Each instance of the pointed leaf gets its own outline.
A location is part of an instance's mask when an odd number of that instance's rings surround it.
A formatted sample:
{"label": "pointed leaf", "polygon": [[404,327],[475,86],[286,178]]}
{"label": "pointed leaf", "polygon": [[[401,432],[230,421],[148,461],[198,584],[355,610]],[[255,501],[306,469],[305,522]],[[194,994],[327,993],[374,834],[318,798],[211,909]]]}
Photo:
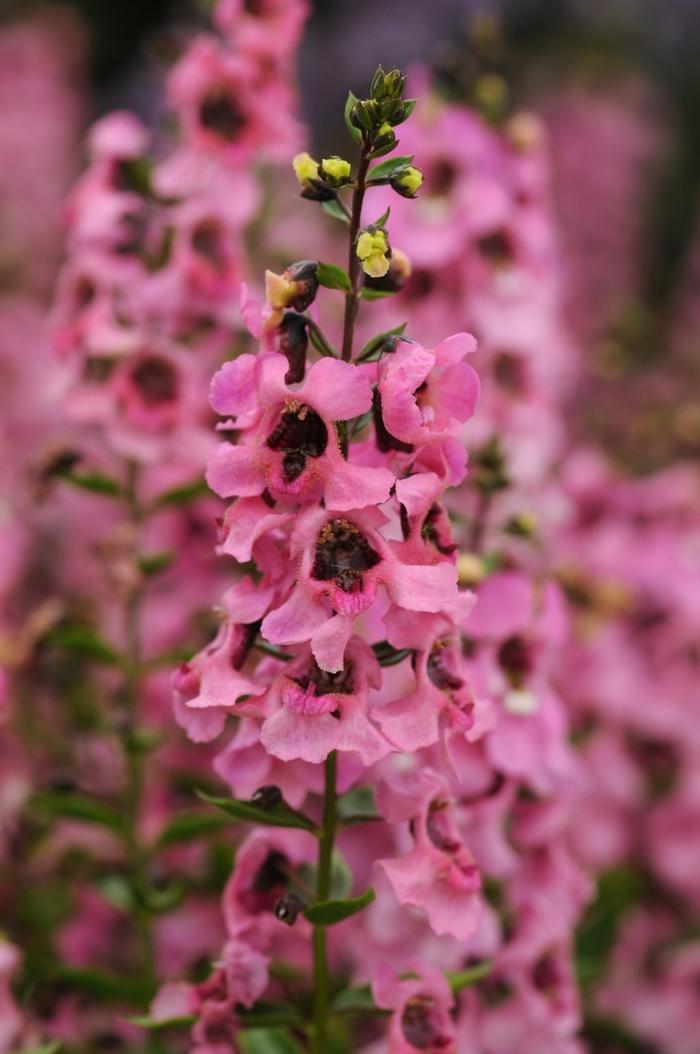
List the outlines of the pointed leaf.
{"label": "pointed leaf", "polygon": [[395,295],[394,291],[376,289],[365,286],[360,291],[360,297],[364,300],[371,301],[381,299]]}
{"label": "pointed leaf", "polygon": [[34,799],[34,803],[40,810],[53,816],[80,820],[102,826],[118,832],[123,832],[124,828],[123,818],[119,811],[108,804],[86,795],[55,791],[41,794]]}
{"label": "pointed leaf", "polygon": [[397,171],[410,165],[414,159],[414,155],[397,155],[384,161],[370,169],[368,176],[368,182],[378,182],[382,180],[387,180]]}
{"label": "pointed leaf", "polygon": [[358,897],[341,900],[320,901],[306,909],[303,914],[312,924],[326,926],[335,924],[351,917],[361,911],[376,899],[374,890],[370,887],[365,893]]}
{"label": "pointed leaf", "polygon": [[223,817],[215,813],[191,811],[179,814],[169,823],[161,833],[156,843],[160,847],[189,842],[215,834],[228,827],[228,821]]}
{"label": "pointed leaf", "polygon": [[357,144],[361,144],[362,140],[362,135],[359,129],[355,127],[351,120],[351,115],[354,107],[358,100],[356,96],[351,92],[349,92],[344,111],[344,115],[345,123],[349,133]]}
{"label": "pointed leaf", "polygon": [[210,494],[209,489],[203,479],[199,479],[165,491],[156,498],[154,503],[155,507],[177,506],[185,504],[199,497]]}
{"label": "pointed leaf", "polygon": [[239,820],[252,823],[273,826],[303,829],[316,834],[317,829],[314,823],[307,817],[293,809],[283,801],[270,808],[264,808],[255,802],[246,802],[231,798],[222,798],[211,796],[202,791],[198,791],[199,798],[218,808]]}
{"label": "pointed leaf", "polygon": [[351,286],[350,279],[346,271],[336,265],[320,262],[317,269],[316,274],[319,283],[325,287],[331,289],[337,289],[346,292],[351,292]]}
{"label": "pointed leaf", "polygon": [[403,335],[406,329],[407,323],[404,323],[381,333],[372,338],[362,349],[355,362],[363,362],[372,361],[379,357],[383,349],[384,344],[389,338]]}
{"label": "pointed leaf", "polygon": [[57,472],[61,479],[70,484],[81,489],[105,496],[115,497],[122,495],[122,488],[118,481],[97,472],[89,472],[79,473],[67,470]]}
{"label": "pointed leaf", "polygon": [[270,1003],[258,1002],[251,1008],[238,1007],[237,1013],[243,1027],[247,1029],[294,1027],[303,1025],[304,1018],[297,1007],[287,1003],[274,1004]]}
{"label": "pointed leaf", "polygon": [[169,1029],[184,1029],[189,1028],[196,1022],[196,1016],[192,1015],[177,1017],[166,1019],[154,1019],[146,1015],[138,1015],[126,1018],[128,1022],[136,1026],[149,1031],[157,1031]]}
{"label": "pointed leaf", "polygon": [[349,218],[337,200],[333,199],[331,200],[322,202],[321,205],[322,210],[328,215],[347,224],[350,222]]}
{"label": "pointed leaf", "polygon": [[473,985],[488,975],[492,968],[493,964],[491,960],[484,960],[484,961],[461,971],[448,974],[447,978],[453,993],[456,994],[465,988]]}

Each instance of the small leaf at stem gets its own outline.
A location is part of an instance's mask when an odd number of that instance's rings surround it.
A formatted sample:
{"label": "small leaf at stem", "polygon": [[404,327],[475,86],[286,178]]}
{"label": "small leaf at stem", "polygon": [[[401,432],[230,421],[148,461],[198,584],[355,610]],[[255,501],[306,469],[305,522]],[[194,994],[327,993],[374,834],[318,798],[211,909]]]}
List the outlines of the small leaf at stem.
{"label": "small leaf at stem", "polygon": [[209,494],[211,494],[204,480],[196,480],[189,483],[173,488],[163,492],[155,499],[154,507],[158,507],[177,506],[185,504],[199,497]]}
{"label": "small leaf at stem", "polygon": [[309,818],[293,809],[283,801],[267,810],[254,802],[246,802],[231,798],[222,798],[211,796],[202,791],[198,791],[198,796],[204,801],[218,808],[239,820],[265,825],[304,829],[316,835],[317,831],[316,826]]}
{"label": "small leaf at stem", "polygon": [[337,200],[334,199],[322,202],[321,205],[322,210],[328,215],[347,224],[350,222],[349,217],[346,212]]}
{"label": "small leaf at stem", "polygon": [[402,336],[406,329],[407,323],[404,323],[381,333],[372,338],[362,349],[355,362],[363,362],[372,361],[380,356],[383,350],[385,342],[392,337]]}
{"label": "small leaf at stem", "polygon": [[208,837],[219,832],[227,826],[228,822],[225,818],[214,813],[190,811],[179,814],[167,825],[158,838],[157,843],[159,847],[185,843]]}
{"label": "small leaf at stem", "polygon": [[351,116],[354,107],[358,101],[357,97],[351,92],[349,92],[344,111],[344,118],[347,129],[354,141],[358,144],[362,144],[362,135],[360,130],[352,123]]}
{"label": "small leaf at stem", "polygon": [[395,295],[396,291],[382,290],[372,288],[365,286],[360,291],[360,298],[367,301],[371,301],[381,299]]}
{"label": "small leaf at stem", "polygon": [[319,283],[325,287],[331,289],[337,289],[346,292],[351,292],[351,284],[349,276],[346,271],[336,265],[320,262],[317,269],[316,274]]}
{"label": "small leaf at stem", "polygon": [[374,149],[369,155],[371,159],[382,157],[394,150],[398,144],[395,138],[392,138],[389,142]]}
{"label": "small leaf at stem", "polygon": [[390,216],[390,206],[380,215],[377,220],[373,221],[372,227],[374,227],[383,229],[385,226]]}
{"label": "small leaf at stem", "polygon": [[484,960],[484,961],[466,969],[448,974],[447,979],[453,993],[456,994],[465,988],[473,985],[488,975],[491,970],[493,965],[491,960]]}
{"label": "small leaf at stem", "polygon": [[39,810],[52,816],[75,819],[105,827],[120,833],[124,831],[124,823],[123,818],[119,811],[110,805],[99,800],[86,795],[55,791],[43,793],[33,799],[33,803]]}
{"label": "small leaf at stem", "polygon": [[62,480],[78,488],[109,497],[118,497],[123,493],[121,485],[117,481],[98,472],[89,472],[79,473],[68,470],[61,470],[57,474]]}
{"label": "small leaf at stem", "polygon": [[381,667],[390,667],[401,662],[411,654],[411,649],[406,648],[402,649],[396,649],[386,641],[376,642],[372,647]]}
{"label": "small leaf at stem", "polygon": [[157,1031],[169,1029],[176,1029],[180,1030],[191,1027],[196,1022],[196,1015],[183,1016],[165,1019],[154,1019],[146,1015],[138,1015],[125,1018],[129,1023],[137,1027],[150,1031]]}
{"label": "small leaf at stem", "polygon": [[375,900],[375,891],[370,887],[365,893],[358,897],[339,900],[320,901],[306,909],[303,914],[312,924],[326,926],[335,924],[353,916]]}
{"label": "small leaf at stem", "polygon": [[396,171],[411,164],[415,155],[397,155],[371,168],[368,175],[368,183],[383,181],[387,181]]}
{"label": "small leaf at stem", "polygon": [[311,320],[306,320],[309,322],[307,331],[311,342],[314,348],[322,355],[328,357],[337,357],[336,353],[327,341],[320,330],[316,325],[312,324]]}

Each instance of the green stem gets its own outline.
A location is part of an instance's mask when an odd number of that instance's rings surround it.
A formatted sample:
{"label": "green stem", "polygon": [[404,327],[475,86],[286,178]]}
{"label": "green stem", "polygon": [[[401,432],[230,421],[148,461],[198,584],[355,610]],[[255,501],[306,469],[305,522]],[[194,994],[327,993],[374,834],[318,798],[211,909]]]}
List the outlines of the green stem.
{"label": "green stem", "polygon": [[[147,884],[147,852],[140,842],[138,828],[143,788],[143,751],[138,741],[138,713],[143,665],[141,642],[141,616],[142,590],[140,582],[130,588],[126,598],[124,613],[124,662],[123,711],[120,731],[127,770],[127,784],[125,798],[126,849],[131,877],[136,893],[135,919],[142,946],[144,975],[151,977],[153,968],[150,912],[140,899]],[[128,462],[125,498],[130,523],[136,535],[139,531],[144,514],[138,498],[138,465]],[[134,550],[138,550],[138,537],[134,542]]]}
{"label": "green stem", "polygon": [[366,187],[366,178],[370,162],[369,154],[372,148],[364,143],[359,163],[352,202],[349,236],[348,274],[350,279],[351,290],[346,296],[342,351],[342,360],[351,361],[354,329],[361,285],[361,275],[360,262],[356,254],[356,244],[360,226],[362,208]]}
{"label": "green stem", "polygon": [[[318,902],[330,899],[333,849],[337,823],[336,808],[336,779],[337,757],[335,752],[331,752],[326,759],[323,814],[319,845],[318,868],[316,896]],[[313,1030],[311,1050],[313,1054],[325,1054],[327,1047],[329,1002],[330,990],[325,926],[315,926],[313,937],[314,971],[314,1003]]]}

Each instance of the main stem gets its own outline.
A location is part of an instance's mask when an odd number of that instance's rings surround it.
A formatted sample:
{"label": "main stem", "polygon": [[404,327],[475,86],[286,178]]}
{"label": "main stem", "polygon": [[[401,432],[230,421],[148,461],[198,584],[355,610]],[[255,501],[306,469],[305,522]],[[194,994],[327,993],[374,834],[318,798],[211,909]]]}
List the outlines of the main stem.
{"label": "main stem", "polygon": [[[329,754],[325,764],[325,778],[322,826],[319,841],[318,867],[316,897],[318,902],[329,900],[331,889],[332,859],[336,827],[336,780],[337,756],[334,750]],[[325,1054],[327,1047],[329,996],[330,992],[326,935],[326,926],[319,926],[314,927],[313,941],[314,963],[314,1005],[313,1030],[311,1050],[313,1054]]]}
{"label": "main stem", "polygon": [[[144,973],[149,978],[152,972],[152,949],[150,913],[140,899],[145,885],[147,863],[139,837],[138,827],[143,785],[143,752],[137,740],[138,730],[138,710],[142,675],[141,620],[142,585],[138,582],[130,586],[125,602],[124,617],[124,671],[122,720],[120,729],[127,770],[127,781],[125,809],[126,848],[131,879],[136,891],[135,919],[141,941]],[[127,466],[127,477],[125,498],[130,523],[136,537],[140,530],[143,514],[138,495],[138,466],[130,461]],[[134,540],[134,551],[138,550],[137,536]]]}
{"label": "main stem", "polygon": [[352,355],[354,324],[358,308],[361,275],[360,262],[356,254],[356,244],[360,226],[362,208],[366,187],[366,179],[370,161],[371,146],[364,144],[358,166],[352,202],[349,237],[348,274],[350,279],[351,291],[346,295],[342,351],[342,359],[350,362]]}
{"label": "main stem", "polygon": [[[356,254],[356,245],[360,224],[370,158],[371,145],[363,143],[353,194],[349,235],[348,273],[352,290],[346,295],[342,351],[342,361],[352,361],[354,327],[358,306],[361,279],[360,262]],[[334,750],[328,755],[325,765],[324,797],[322,826],[320,831],[316,901],[326,901],[330,898],[333,848],[336,830],[336,789],[337,755]],[[313,935],[314,977],[314,1006],[311,1054],[326,1054],[328,1034],[328,1018],[330,987],[327,950],[326,927],[316,925]]]}

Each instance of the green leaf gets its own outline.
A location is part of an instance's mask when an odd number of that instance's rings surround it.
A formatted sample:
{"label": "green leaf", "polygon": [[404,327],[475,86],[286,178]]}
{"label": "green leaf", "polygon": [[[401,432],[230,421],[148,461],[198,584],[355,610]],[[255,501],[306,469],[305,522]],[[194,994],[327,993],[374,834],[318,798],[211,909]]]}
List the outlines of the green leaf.
{"label": "green leaf", "polygon": [[452,992],[456,994],[465,988],[473,985],[488,975],[492,968],[492,964],[491,960],[484,960],[484,961],[466,969],[448,974],[447,979],[450,985]]}
{"label": "green leaf", "polygon": [[51,978],[65,983],[67,987],[86,993],[101,1000],[141,1004],[149,1003],[155,993],[155,983],[131,975],[123,976],[109,973],[93,967],[87,968],[78,968],[58,966],[48,970],[48,974]]}
{"label": "green leaf", "polygon": [[331,289],[337,289],[346,292],[350,292],[352,287],[349,276],[346,271],[336,265],[320,262],[317,269],[316,274],[319,283],[325,287]]}
{"label": "green leaf", "polygon": [[171,550],[166,550],[141,557],[139,561],[139,568],[143,574],[149,576],[154,575],[168,568],[173,562],[175,558],[175,553]]}
{"label": "green leaf", "polygon": [[105,496],[116,497],[122,495],[122,487],[117,481],[98,472],[90,472],[78,473],[68,469],[59,471],[57,475],[66,482],[78,488]]}
{"label": "green leaf", "polygon": [[191,842],[217,833],[228,826],[228,821],[223,817],[215,813],[207,812],[190,811],[181,813],[172,820],[161,833],[156,844],[161,847]]}
{"label": "green leaf", "polygon": [[388,207],[372,224],[371,226],[382,229],[384,228],[390,216],[390,207]]}
{"label": "green leaf", "polygon": [[115,665],[119,663],[119,654],[99,636],[93,628],[87,625],[57,625],[46,635],[45,640],[53,645],[75,653],[95,661],[109,665]]}
{"label": "green leaf", "polygon": [[302,1054],[303,1048],[287,1033],[279,1029],[255,1029],[242,1031],[236,1038],[243,1054]]}
{"label": "green leaf", "polygon": [[395,172],[410,165],[413,161],[415,155],[397,155],[373,167],[368,174],[368,182],[376,182],[388,180]]}
{"label": "green leaf", "polygon": [[347,224],[350,222],[349,218],[344,210],[337,200],[333,199],[331,200],[321,202],[321,209],[328,215]]}
{"label": "green leaf", "polygon": [[286,1003],[274,1004],[258,1002],[251,1008],[238,1007],[237,1013],[243,1027],[249,1029],[291,1027],[296,1027],[304,1024],[304,1018],[297,1007]]}
{"label": "green leaf", "polygon": [[341,900],[320,901],[306,909],[303,914],[312,924],[326,926],[338,923],[358,913],[374,901],[375,897],[374,889],[370,887],[365,893],[358,897]]}
{"label": "green leaf", "polygon": [[202,791],[198,791],[199,798],[218,808],[239,820],[263,825],[303,829],[316,834],[317,830],[316,826],[310,819],[283,802],[266,809],[254,802],[246,802],[231,798],[222,798],[211,796]]}
{"label": "green leaf", "polygon": [[391,141],[384,145],[374,149],[369,156],[373,159],[384,156],[394,150],[398,144],[397,140],[393,139]]}
{"label": "green leaf", "polygon": [[364,286],[360,291],[360,298],[367,301],[371,301],[381,299],[395,295],[394,291],[374,289],[367,286]]}
{"label": "green leaf", "polygon": [[155,499],[154,506],[158,507],[177,506],[187,504],[197,498],[211,493],[203,479],[198,479],[189,483],[167,490],[162,493]]}
{"label": "green leaf", "polygon": [[135,903],[133,886],[124,875],[116,874],[111,874],[98,879],[95,884],[104,898],[121,911],[129,913],[133,910]]}
{"label": "green leaf", "polygon": [[147,1015],[138,1015],[126,1018],[128,1022],[136,1026],[149,1031],[157,1031],[169,1029],[182,1029],[189,1028],[196,1022],[196,1015],[190,1015],[160,1020],[151,1018]]}
{"label": "green leaf", "polygon": [[362,144],[362,136],[361,131],[351,122],[351,115],[355,105],[358,101],[357,97],[349,91],[344,110],[344,118],[347,129],[354,141],[358,144]]}
{"label": "green leaf", "polygon": [[121,833],[124,829],[124,821],[120,812],[108,804],[86,795],[55,791],[43,793],[34,798],[34,803],[37,808],[53,816],[76,819],[102,826]]}
{"label": "green leaf", "polygon": [[407,323],[404,323],[381,333],[372,338],[362,349],[355,362],[361,362],[372,361],[381,355],[385,342],[392,337],[403,335],[406,329]]}
{"label": "green leaf", "polygon": [[611,949],[614,945],[618,928],[624,916],[644,895],[644,878],[632,869],[622,866],[604,873],[599,877],[596,899],[589,907],[578,929],[576,940],[576,966],[579,980],[585,991],[603,975]]}
{"label": "green leaf", "polygon": [[412,650],[408,648],[400,649],[396,649],[386,641],[376,642],[372,647],[376,657],[381,667],[390,667],[398,664],[411,655]]}
{"label": "green leaf", "polygon": [[337,812],[339,824],[342,828],[358,824],[378,822],[382,819],[377,813],[374,798],[374,794],[371,787],[366,786],[357,788],[338,798],[337,805]]}

